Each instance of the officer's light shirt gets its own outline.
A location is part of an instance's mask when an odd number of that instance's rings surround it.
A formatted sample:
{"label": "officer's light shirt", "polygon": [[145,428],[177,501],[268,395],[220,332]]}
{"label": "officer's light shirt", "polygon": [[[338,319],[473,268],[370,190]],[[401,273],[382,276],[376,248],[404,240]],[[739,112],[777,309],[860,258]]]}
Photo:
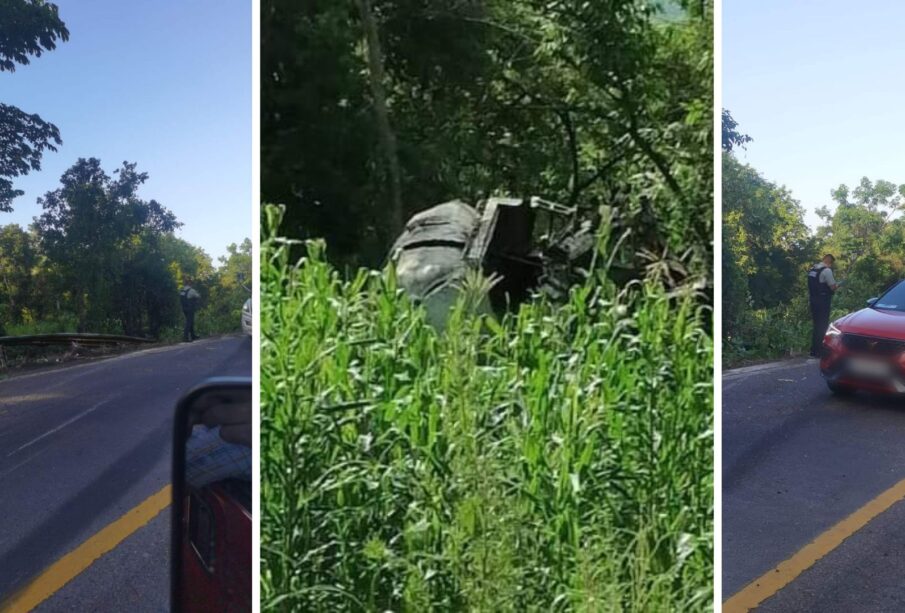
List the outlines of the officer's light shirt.
{"label": "officer's light shirt", "polygon": [[837,285],[831,268],[827,266],[821,270],[819,277],[819,282],[824,283],[829,287],[832,288],[833,285]]}

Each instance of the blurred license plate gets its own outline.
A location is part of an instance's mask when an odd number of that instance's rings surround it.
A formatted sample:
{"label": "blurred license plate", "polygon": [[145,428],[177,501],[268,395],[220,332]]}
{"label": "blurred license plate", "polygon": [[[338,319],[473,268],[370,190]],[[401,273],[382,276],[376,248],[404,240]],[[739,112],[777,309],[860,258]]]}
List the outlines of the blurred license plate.
{"label": "blurred license plate", "polygon": [[876,377],[882,377],[886,376],[890,373],[889,364],[881,361],[858,358],[852,358],[849,362],[849,370],[854,374]]}

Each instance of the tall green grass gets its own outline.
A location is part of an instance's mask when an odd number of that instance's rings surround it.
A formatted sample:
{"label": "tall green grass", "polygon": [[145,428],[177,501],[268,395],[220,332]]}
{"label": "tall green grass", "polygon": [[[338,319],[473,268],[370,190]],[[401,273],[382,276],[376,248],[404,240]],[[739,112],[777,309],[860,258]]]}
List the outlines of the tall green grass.
{"label": "tall green grass", "polygon": [[391,274],[363,271],[346,281],[324,261],[322,244],[311,242],[302,261],[290,261],[291,242],[275,236],[280,212],[269,206],[262,250],[262,435],[262,600],[264,611],[708,611],[713,597],[712,344],[703,314],[692,298],[671,298],[652,283],[617,289],[602,275],[574,291],[567,305],[531,304],[501,321],[470,314],[468,295],[456,309],[445,332],[437,333],[399,291]]}

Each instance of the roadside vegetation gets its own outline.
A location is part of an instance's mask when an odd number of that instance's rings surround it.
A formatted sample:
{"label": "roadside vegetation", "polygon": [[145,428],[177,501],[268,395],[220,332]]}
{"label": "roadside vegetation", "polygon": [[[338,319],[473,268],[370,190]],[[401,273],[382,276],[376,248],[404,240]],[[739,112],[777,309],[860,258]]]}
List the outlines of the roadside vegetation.
{"label": "roadside vegetation", "polygon": [[[175,236],[174,232],[182,225],[172,212],[156,201],[139,198],[138,190],[149,178],[133,163],[124,163],[109,175],[97,158],[80,158],[61,176],[59,186],[38,199],[42,212],[29,227],[0,223],[0,336],[60,332],[112,333],[166,340],[180,339],[182,320],[177,291],[185,275],[191,275],[202,295],[203,310],[197,315],[196,330],[203,335],[239,331],[241,305],[251,294],[244,286],[251,281],[251,240],[228,246],[227,255],[215,263],[204,251]],[[24,192],[15,188],[14,179],[40,170],[44,153],[56,151],[63,142],[59,128],[39,116],[10,105],[0,104],[0,221]],[[0,4],[0,72],[14,72],[69,39],[69,32],[55,4],[41,0],[16,0]],[[10,348],[6,353],[7,360],[45,352]]]}
{"label": "roadside vegetation", "polygon": [[[712,326],[712,2],[582,2],[386,0],[265,0],[262,4],[262,201],[282,205],[264,208],[261,285],[262,417],[262,607],[279,611],[704,611],[712,607]],[[488,281],[472,277],[446,330],[438,333],[398,289],[384,265],[388,251],[411,214],[456,197],[474,204],[492,195],[544,198],[578,208],[578,216],[604,219],[593,271],[562,306],[535,301],[499,319],[474,313]]]}
{"label": "roadside vegetation", "polygon": [[[323,242],[306,243],[307,257],[293,262],[289,241],[274,235],[279,210],[270,206],[271,231],[262,246],[262,486],[262,605],[264,610],[687,611],[706,611],[712,604],[713,509],[712,448],[712,343],[704,325],[709,311],[692,292],[673,297],[654,279],[618,288],[601,268],[560,307],[538,301],[501,320],[470,314],[482,290],[466,290],[445,332],[436,332],[394,285],[392,273],[361,270],[345,279],[324,260]],[[609,255],[613,241],[603,236],[601,247]]]}
{"label": "roadside vegetation", "polygon": [[58,332],[82,332],[124,334],[168,341],[181,338],[182,315],[177,293],[184,276],[190,274],[202,296],[202,309],[196,317],[197,329],[201,335],[238,331],[242,304],[251,294],[245,287],[251,279],[251,241],[230,245],[216,264],[203,250],[173,235],[180,225],[173,214],[154,201],[140,201],[135,192],[148,175],[136,171],[134,165],[123,166],[114,181],[103,171],[97,159],[81,160],[64,175],[61,188],[47,194],[42,200],[45,211],[28,230],[16,224],[0,225],[0,336]]}
{"label": "roadside vegetation", "polygon": [[712,158],[713,126],[712,2],[702,1],[537,2],[526,0],[322,0],[300,3],[290,0],[262,1],[262,201],[287,205],[280,232],[289,237],[325,239],[328,259],[340,268],[379,267],[406,220],[416,212],[456,197],[471,203],[493,195],[524,197],[536,195],[590,212],[607,205],[617,211],[621,224],[633,228],[620,255],[631,274],[640,275],[649,265],[708,279],[712,268]]}
{"label": "roadside vegetation", "polygon": [[832,203],[817,210],[822,223],[813,231],[804,223],[804,209],[787,188],[774,184],[753,168],[739,161],[733,151],[752,140],[740,132],[728,112],[723,113],[723,188],[722,204],[723,226],[723,364],[729,366],[755,361],[807,354],[810,344],[811,323],[805,272],[828,252],[836,256],[835,275],[846,282],[834,297],[831,320],[864,307],[867,299],[877,296],[893,283],[905,277],[905,219],[901,215],[905,202],[905,186],[865,177],[853,189],[843,184],[826,192]]}

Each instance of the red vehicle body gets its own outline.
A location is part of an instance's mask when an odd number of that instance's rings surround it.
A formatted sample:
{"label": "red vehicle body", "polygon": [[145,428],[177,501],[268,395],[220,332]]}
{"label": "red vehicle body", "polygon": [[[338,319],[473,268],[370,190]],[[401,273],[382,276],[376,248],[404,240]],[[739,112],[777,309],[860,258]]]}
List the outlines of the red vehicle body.
{"label": "red vehicle body", "polygon": [[183,500],[183,528],[185,536],[182,540],[182,565],[183,585],[192,587],[182,592],[181,611],[186,613],[201,612],[252,611],[251,562],[251,483],[234,480],[225,480],[194,490],[189,489]]}
{"label": "red vehicle body", "polygon": [[836,393],[848,393],[860,389],[888,393],[905,393],[905,280],[896,284],[879,298],[868,300],[869,307],[840,318],[831,324],[823,340],[824,354],[820,363],[821,371],[830,389]]}

